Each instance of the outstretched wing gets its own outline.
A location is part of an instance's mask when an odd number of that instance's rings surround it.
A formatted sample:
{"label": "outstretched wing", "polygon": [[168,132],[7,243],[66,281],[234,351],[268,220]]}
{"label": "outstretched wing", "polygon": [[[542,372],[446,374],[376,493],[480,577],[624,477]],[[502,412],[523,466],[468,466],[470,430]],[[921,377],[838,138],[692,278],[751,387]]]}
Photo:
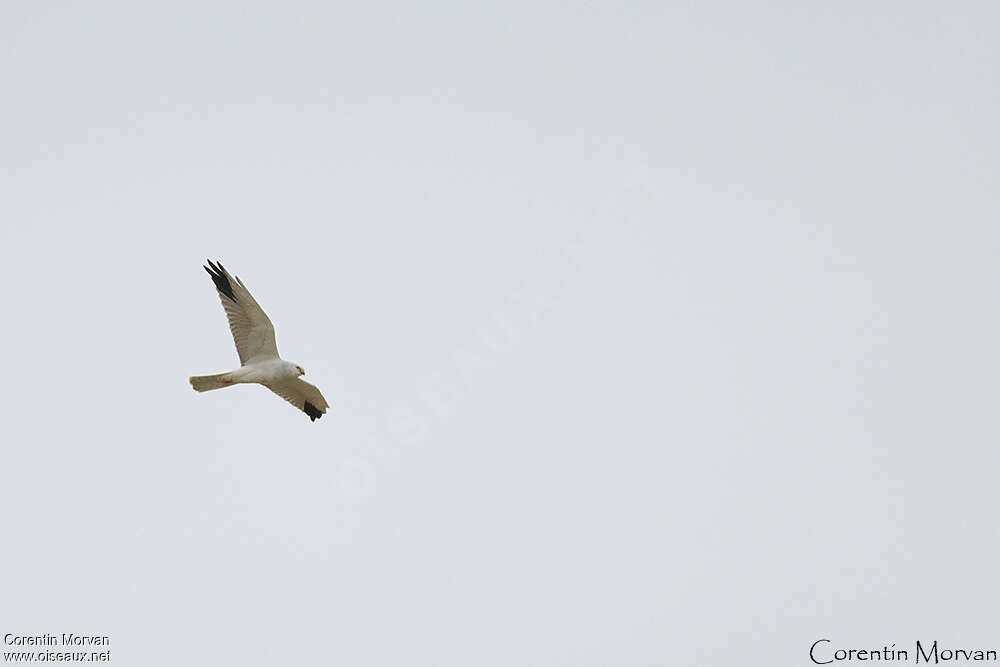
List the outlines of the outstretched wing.
{"label": "outstretched wing", "polygon": [[324,414],[329,406],[317,387],[299,378],[280,383],[275,383],[266,385],[269,389],[299,409],[303,411],[314,421]]}
{"label": "outstretched wing", "polygon": [[273,326],[270,320],[238,277],[234,279],[219,262],[214,263],[209,259],[208,266],[204,267],[212,278],[225,311],[242,366],[254,362],[278,358]]}

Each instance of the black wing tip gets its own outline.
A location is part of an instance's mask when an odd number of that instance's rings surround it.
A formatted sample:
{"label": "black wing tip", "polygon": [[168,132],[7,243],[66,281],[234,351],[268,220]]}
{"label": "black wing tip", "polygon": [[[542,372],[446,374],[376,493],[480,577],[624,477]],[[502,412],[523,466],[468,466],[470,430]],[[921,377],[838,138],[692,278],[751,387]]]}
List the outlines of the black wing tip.
{"label": "black wing tip", "polygon": [[322,417],[323,413],[318,410],[314,405],[307,401],[303,405],[303,410],[310,418],[312,422]]}
{"label": "black wing tip", "polygon": [[219,292],[234,302],[237,302],[237,299],[221,262],[214,262],[207,260],[209,266],[203,266],[212,278]]}

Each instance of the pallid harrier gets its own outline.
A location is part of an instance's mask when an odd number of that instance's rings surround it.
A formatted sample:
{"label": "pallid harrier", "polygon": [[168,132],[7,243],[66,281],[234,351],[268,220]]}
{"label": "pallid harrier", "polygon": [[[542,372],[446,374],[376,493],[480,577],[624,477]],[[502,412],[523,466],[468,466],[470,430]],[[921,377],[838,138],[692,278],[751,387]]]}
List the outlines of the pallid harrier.
{"label": "pallid harrier", "polygon": [[200,393],[241,383],[260,383],[308,415],[313,422],[326,412],[328,405],[318,388],[299,378],[306,373],[301,366],[279,358],[272,323],[238,277],[234,279],[222,265],[208,260],[209,266],[205,267],[214,282],[227,317],[241,363],[241,367],[231,372],[214,375],[189,377],[192,387]]}

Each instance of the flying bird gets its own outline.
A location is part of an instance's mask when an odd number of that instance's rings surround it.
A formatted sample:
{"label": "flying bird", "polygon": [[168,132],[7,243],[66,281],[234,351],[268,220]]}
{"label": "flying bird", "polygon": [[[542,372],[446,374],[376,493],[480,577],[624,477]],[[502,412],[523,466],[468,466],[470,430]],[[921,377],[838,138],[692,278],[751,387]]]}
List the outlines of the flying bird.
{"label": "flying bird", "polygon": [[243,383],[256,383],[261,384],[307,414],[312,421],[322,417],[329,406],[318,388],[299,378],[306,373],[302,366],[282,359],[278,356],[273,325],[268,317],[239,278],[233,278],[221,263],[208,260],[209,266],[204,267],[212,278],[228,319],[241,364],[240,368],[226,373],[189,377],[192,387],[199,393]]}

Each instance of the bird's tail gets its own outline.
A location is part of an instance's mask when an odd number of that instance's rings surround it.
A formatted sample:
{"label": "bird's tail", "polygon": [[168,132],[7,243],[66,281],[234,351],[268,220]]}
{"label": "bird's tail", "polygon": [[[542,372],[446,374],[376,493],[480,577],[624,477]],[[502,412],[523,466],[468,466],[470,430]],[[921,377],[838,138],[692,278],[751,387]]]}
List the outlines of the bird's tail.
{"label": "bird's tail", "polygon": [[195,390],[199,392],[203,392],[217,389],[233,385],[233,381],[229,373],[203,376],[193,376],[188,379]]}

